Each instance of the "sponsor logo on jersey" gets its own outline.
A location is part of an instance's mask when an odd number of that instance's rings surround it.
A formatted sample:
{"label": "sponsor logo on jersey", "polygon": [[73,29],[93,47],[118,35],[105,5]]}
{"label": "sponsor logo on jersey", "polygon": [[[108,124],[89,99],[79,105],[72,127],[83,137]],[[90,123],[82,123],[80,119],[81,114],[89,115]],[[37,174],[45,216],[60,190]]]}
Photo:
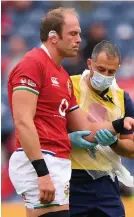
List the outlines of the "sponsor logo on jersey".
{"label": "sponsor logo on jersey", "polygon": [[20,81],[22,85],[27,83],[26,79],[22,78]]}
{"label": "sponsor logo on jersey", "polygon": [[59,83],[56,77],[51,77],[52,85],[59,86]]}
{"label": "sponsor logo on jersey", "polygon": [[70,80],[68,78],[67,84],[68,90],[68,91],[71,98],[72,88],[72,84]]}
{"label": "sponsor logo on jersey", "polygon": [[36,87],[36,85],[32,80],[28,79],[28,85],[34,87]]}

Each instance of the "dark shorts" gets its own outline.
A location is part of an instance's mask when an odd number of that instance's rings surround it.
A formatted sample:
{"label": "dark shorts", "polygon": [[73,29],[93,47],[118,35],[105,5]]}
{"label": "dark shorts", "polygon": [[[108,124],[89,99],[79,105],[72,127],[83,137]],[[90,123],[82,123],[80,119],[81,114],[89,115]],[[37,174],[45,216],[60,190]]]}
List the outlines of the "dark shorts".
{"label": "dark shorts", "polygon": [[120,197],[119,182],[118,184],[117,176],[114,183],[110,177],[111,176],[105,176],[101,178],[94,180],[88,175],[86,171],[78,170],[73,170],[72,175],[70,189],[70,209],[71,217],[75,216],[86,217],[125,217],[125,213],[123,204]]}

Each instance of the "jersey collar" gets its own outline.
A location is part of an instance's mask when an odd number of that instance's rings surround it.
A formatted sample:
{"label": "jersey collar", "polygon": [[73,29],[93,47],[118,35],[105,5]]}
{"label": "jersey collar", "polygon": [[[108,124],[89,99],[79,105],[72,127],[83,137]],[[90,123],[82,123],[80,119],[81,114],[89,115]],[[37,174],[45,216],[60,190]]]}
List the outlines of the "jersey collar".
{"label": "jersey collar", "polygon": [[50,54],[48,50],[44,44],[42,44],[41,47],[47,54],[50,58],[51,58]]}

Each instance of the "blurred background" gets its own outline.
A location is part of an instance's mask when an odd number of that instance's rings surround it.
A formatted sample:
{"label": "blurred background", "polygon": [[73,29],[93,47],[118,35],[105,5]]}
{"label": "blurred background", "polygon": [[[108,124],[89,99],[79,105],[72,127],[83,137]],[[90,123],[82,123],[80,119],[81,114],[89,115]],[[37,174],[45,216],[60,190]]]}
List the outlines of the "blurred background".
{"label": "blurred background", "polygon": [[[2,168],[2,186],[1,190],[2,202],[2,217],[24,217],[25,213],[21,198],[17,196],[8,176],[8,160],[14,150],[14,130],[8,104],[7,93],[7,80],[9,72],[24,54],[27,51],[36,46],[37,47],[41,45],[39,37],[39,27],[41,19],[49,9],[52,9],[60,6],[67,7],[71,7],[75,8],[79,15],[82,32],[82,41],[79,53],[77,58],[65,59],[63,63],[64,66],[70,75],[81,74],[87,67],[86,60],[90,57],[93,47],[99,42],[104,39],[112,41],[118,45],[121,51],[122,59],[121,66],[117,74],[117,81],[120,87],[128,91],[134,101],[134,2],[115,1],[102,2],[104,1],[74,1],[70,2],[62,1],[2,1],[1,4],[1,77],[2,80],[1,85],[1,130],[2,148],[1,152]],[[122,198],[126,209],[127,217],[134,217],[134,189],[120,185]],[[134,177],[134,160],[122,159],[123,163],[129,170]]]}

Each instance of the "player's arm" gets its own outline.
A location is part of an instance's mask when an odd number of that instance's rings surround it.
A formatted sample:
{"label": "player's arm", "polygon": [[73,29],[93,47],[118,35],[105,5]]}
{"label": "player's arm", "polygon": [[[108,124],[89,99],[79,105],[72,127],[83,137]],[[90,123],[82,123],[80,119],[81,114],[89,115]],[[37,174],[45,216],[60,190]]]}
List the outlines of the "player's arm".
{"label": "player's arm", "polygon": [[[97,131],[101,129],[107,129],[113,133],[114,134],[119,133],[122,128],[124,128],[124,121],[127,128],[127,124],[129,128],[129,120],[128,122],[127,118],[124,120],[122,119],[118,121],[109,122],[105,122],[99,123],[100,122],[94,123],[89,122],[87,118],[87,114],[84,112],[79,108],[75,110],[68,113],[67,116],[67,127],[69,132],[75,131],[86,130],[90,130],[92,133],[88,136],[85,138],[90,141],[95,141],[94,139],[94,135],[95,137]],[[134,123],[134,120],[132,119],[131,127]]]}
{"label": "player's arm", "polygon": [[36,160],[39,159],[43,159],[43,157],[40,148],[40,144],[38,135],[34,122],[34,118],[36,110],[37,100],[38,96],[34,94],[31,92],[24,90],[21,90],[13,92],[12,103],[13,109],[13,113],[14,123],[19,136],[19,140],[23,149],[30,161]]}
{"label": "player's arm", "polygon": [[12,96],[12,100],[13,118],[17,132],[19,136],[19,140],[21,144],[21,145],[30,161],[36,160],[39,159],[43,159],[43,156],[40,149],[40,144],[38,135],[34,122],[34,118],[36,110],[38,96],[40,93],[41,85],[41,70],[38,63],[34,59],[30,58],[24,58],[17,66],[14,71],[14,75],[11,80],[9,84],[12,86],[13,92]]}
{"label": "player's arm", "polygon": [[[13,117],[16,130],[18,134],[20,143],[24,151],[35,169],[36,172],[38,176],[38,180],[40,195],[40,201],[47,203],[48,203],[54,200],[55,195],[55,191],[54,186],[51,180],[48,169],[42,154],[41,152],[40,145],[39,137],[34,123],[34,119],[36,111],[37,101],[41,86],[40,70],[39,68],[35,61],[28,59],[28,61],[29,62],[25,61],[16,69],[16,75],[14,79],[12,79],[13,93],[12,97],[12,101]],[[34,88],[33,86],[29,86],[27,85],[29,80],[32,81],[32,85],[34,82]],[[20,81],[25,81],[21,87]]]}

